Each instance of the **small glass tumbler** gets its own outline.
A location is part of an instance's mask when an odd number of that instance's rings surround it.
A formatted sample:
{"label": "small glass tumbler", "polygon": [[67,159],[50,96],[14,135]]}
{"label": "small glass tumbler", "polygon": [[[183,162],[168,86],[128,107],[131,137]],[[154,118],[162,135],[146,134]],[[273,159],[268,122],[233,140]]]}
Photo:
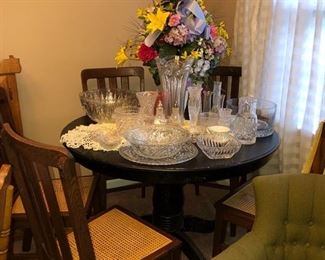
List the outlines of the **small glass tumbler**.
{"label": "small glass tumbler", "polygon": [[232,115],[232,109],[228,108],[220,108],[218,111],[219,118],[218,123],[219,125],[224,126],[230,127],[231,122],[234,120],[235,116]]}
{"label": "small glass tumbler", "polygon": [[137,92],[136,95],[136,96],[140,104],[140,109],[139,113],[142,114],[148,115],[149,116],[153,116],[154,114],[154,107],[158,96],[158,92],[156,91],[145,91],[141,92]]}
{"label": "small glass tumbler", "polygon": [[219,116],[218,115],[217,113],[211,112],[203,112],[199,114],[198,124],[201,126],[207,127],[215,125],[217,125]]}

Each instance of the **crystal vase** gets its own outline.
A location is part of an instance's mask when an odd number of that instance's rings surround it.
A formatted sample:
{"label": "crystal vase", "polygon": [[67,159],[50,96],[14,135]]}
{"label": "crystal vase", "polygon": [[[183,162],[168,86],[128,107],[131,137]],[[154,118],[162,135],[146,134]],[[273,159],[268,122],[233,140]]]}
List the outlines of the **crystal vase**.
{"label": "crystal vase", "polygon": [[178,109],[180,124],[184,119],[184,114],[186,99],[186,91],[187,83],[193,61],[193,58],[189,57],[184,60],[180,60],[178,56],[173,56],[169,57],[161,58],[157,57],[156,60],[157,66],[162,87],[163,95],[163,102],[164,112],[167,119],[172,115],[172,111]]}
{"label": "crystal vase", "polygon": [[201,85],[203,84],[198,84],[190,87],[188,87],[189,98],[188,103],[188,107],[190,122],[191,126],[193,127],[197,125],[199,113],[201,112],[202,103],[201,100],[201,95],[202,89]]}
{"label": "crystal vase", "polygon": [[158,92],[156,91],[145,91],[141,92],[138,92],[137,91],[136,96],[140,104],[140,114],[146,115],[149,116],[153,116],[154,114],[154,107],[158,96]]}

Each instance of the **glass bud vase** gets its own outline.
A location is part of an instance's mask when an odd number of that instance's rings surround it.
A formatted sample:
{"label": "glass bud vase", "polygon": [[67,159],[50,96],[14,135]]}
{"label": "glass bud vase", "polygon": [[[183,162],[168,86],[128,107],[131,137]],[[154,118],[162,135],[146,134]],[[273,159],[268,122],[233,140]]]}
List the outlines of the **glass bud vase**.
{"label": "glass bud vase", "polygon": [[238,113],[236,116],[235,120],[234,120],[232,129],[234,134],[241,143],[246,145],[253,144],[256,142],[257,123],[256,106],[257,102],[256,98],[250,97],[243,97],[239,98],[239,108]]}
{"label": "glass bud vase", "polygon": [[191,126],[194,127],[197,125],[199,114],[201,111],[202,104],[201,99],[202,86],[201,88],[202,83],[199,83],[187,88],[189,94],[188,107],[190,123]]}
{"label": "glass bud vase", "polygon": [[189,73],[190,75],[191,67],[193,62],[193,58],[189,57],[184,60],[180,60],[179,56],[172,56],[168,57],[162,58],[157,57],[156,62],[162,87],[163,95],[163,102],[164,112],[167,119],[172,115],[173,110],[175,111],[177,107],[178,109],[180,123],[182,123],[184,119],[184,115],[186,98],[186,89]]}

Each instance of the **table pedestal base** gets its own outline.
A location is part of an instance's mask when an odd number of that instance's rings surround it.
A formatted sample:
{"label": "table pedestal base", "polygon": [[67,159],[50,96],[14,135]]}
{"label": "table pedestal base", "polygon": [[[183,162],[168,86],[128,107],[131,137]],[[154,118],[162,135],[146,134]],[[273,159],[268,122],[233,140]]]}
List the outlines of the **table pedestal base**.
{"label": "table pedestal base", "polygon": [[[184,217],[183,210],[184,199],[183,188],[184,185],[180,184],[160,184],[154,186],[153,199],[153,211],[152,222],[158,227],[170,233],[182,241],[182,250],[187,257],[192,260],[206,259],[198,248],[184,232],[187,231],[207,233],[214,231],[214,221],[210,221],[191,216],[188,217]],[[149,219],[147,215],[146,219]]]}

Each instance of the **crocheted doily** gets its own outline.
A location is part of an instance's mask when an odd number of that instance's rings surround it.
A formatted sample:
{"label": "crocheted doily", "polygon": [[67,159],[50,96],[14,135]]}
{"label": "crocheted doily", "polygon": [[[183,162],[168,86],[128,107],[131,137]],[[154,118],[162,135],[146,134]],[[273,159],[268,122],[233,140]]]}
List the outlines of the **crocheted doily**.
{"label": "crocheted doily", "polygon": [[117,151],[121,146],[126,144],[126,140],[121,137],[118,133],[115,124],[109,123],[104,123],[102,124],[91,124],[87,126],[81,125],[69,131],[65,134],[61,136],[60,141],[61,143],[65,143],[67,147],[72,148],[78,148],[82,146],[85,150],[86,149],[97,151]]}

